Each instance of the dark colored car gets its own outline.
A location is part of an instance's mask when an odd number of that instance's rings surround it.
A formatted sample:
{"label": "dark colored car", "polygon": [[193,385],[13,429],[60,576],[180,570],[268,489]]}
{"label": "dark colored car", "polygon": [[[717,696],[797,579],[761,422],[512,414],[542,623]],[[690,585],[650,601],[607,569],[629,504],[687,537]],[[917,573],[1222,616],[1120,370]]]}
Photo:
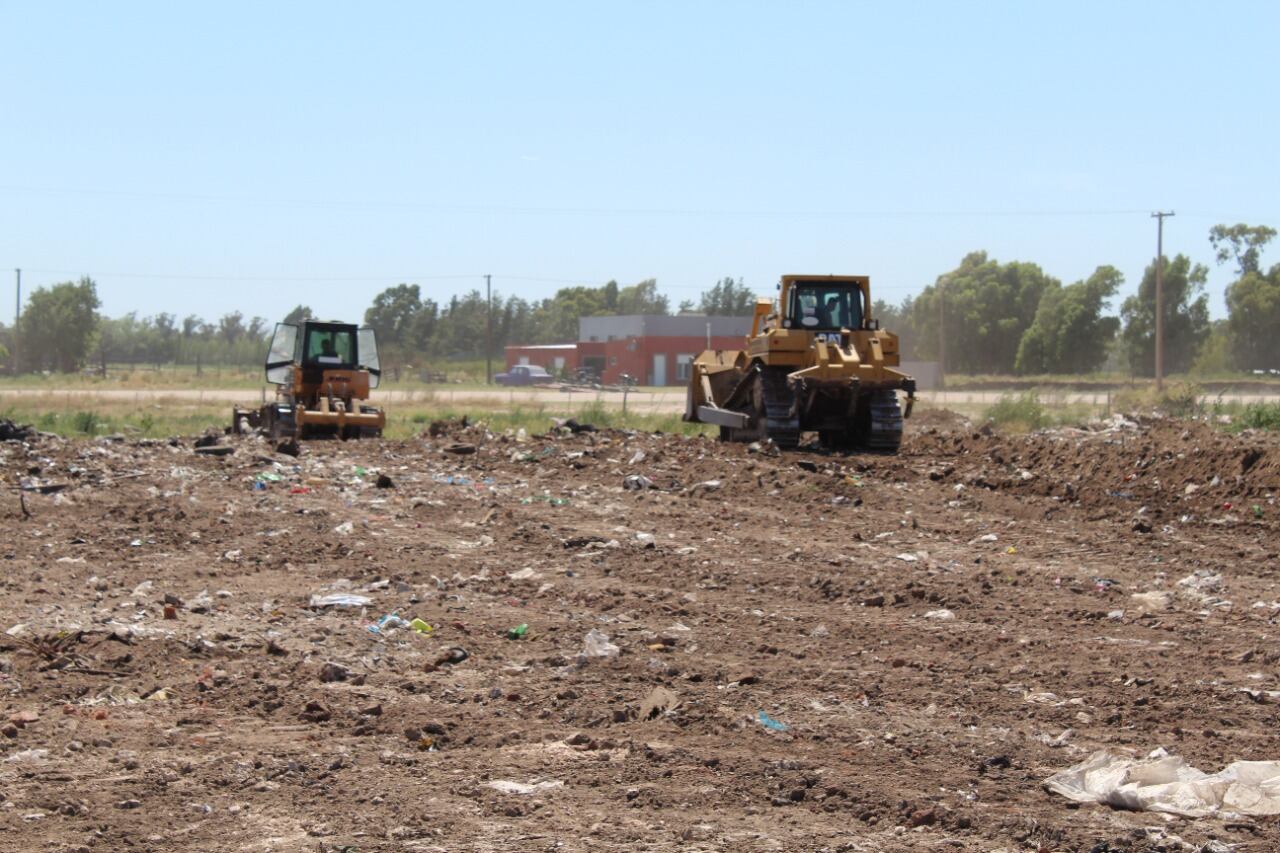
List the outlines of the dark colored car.
{"label": "dark colored car", "polygon": [[543,367],[535,365],[515,365],[507,372],[495,375],[494,380],[498,385],[517,386],[543,384],[548,384],[557,381]]}

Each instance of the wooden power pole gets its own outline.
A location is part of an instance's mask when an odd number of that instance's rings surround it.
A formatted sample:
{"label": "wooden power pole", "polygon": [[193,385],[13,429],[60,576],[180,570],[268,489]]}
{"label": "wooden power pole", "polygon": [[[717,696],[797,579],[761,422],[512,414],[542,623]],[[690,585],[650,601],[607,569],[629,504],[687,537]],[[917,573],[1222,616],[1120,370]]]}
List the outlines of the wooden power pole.
{"label": "wooden power pole", "polygon": [[1164,345],[1163,270],[1164,264],[1162,238],[1163,234],[1163,221],[1165,217],[1171,217],[1175,215],[1173,211],[1151,213],[1152,218],[1157,218],[1158,224],[1156,270],[1155,317],[1155,343],[1154,366],[1156,387],[1157,391],[1163,390],[1164,367]]}

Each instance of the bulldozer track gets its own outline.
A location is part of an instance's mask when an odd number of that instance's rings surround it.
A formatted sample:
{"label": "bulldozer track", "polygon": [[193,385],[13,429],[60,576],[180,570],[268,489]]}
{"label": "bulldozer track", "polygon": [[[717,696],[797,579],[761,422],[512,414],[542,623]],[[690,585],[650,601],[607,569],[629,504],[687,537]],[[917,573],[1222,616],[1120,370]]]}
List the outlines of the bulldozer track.
{"label": "bulldozer track", "polygon": [[760,372],[765,420],[765,435],[772,440],[779,448],[790,449],[797,447],[801,438],[800,422],[794,406],[795,399],[793,392],[787,381],[788,369],[764,368]]}
{"label": "bulldozer track", "polygon": [[891,389],[871,391],[869,403],[870,419],[869,429],[866,439],[866,446],[872,450],[897,452],[901,443],[903,432],[903,418],[897,392]]}

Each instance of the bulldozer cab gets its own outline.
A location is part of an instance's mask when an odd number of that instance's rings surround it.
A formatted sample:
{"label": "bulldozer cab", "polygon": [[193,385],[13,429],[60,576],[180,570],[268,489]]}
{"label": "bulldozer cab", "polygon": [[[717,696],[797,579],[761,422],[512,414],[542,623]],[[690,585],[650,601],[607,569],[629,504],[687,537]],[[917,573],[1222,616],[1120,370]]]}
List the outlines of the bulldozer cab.
{"label": "bulldozer cab", "polygon": [[369,388],[377,388],[381,374],[375,333],[372,328],[361,328],[348,324],[305,321],[300,324],[278,323],[274,332],[265,367],[267,381],[279,385],[291,383],[291,370],[300,369],[303,373],[303,381],[309,384],[320,383],[324,370],[360,370],[369,372]]}
{"label": "bulldozer cab", "polygon": [[838,331],[842,329],[856,330],[864,328],[864,318],[868,315],[866,303],[868,287],[865,278],[812,277],[796,278],[787,276],[783,279],[781,287],[782,327],[805,331]]}

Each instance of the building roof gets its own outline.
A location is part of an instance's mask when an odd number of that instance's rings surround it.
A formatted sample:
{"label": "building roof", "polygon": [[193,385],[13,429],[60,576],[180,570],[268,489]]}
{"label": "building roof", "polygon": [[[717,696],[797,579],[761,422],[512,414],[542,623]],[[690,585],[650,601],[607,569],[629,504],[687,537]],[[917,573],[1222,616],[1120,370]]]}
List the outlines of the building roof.
{"label": "building roof", "polygon": [[631,337],[698,337],[708,334],[718,337],[745,335],[749,333],[752,321],[751,316],[741,317],[712,316],[697,314],[671,315],[616,315],[581,317],[579,321],[579,341],[619,339]]}
{"label": "building roof", "polygon": [[505,349],[536,350],[559,350],[568,351],[575,350],[577,346],[576,342],[566,344],[527,345],[508,345]]}

